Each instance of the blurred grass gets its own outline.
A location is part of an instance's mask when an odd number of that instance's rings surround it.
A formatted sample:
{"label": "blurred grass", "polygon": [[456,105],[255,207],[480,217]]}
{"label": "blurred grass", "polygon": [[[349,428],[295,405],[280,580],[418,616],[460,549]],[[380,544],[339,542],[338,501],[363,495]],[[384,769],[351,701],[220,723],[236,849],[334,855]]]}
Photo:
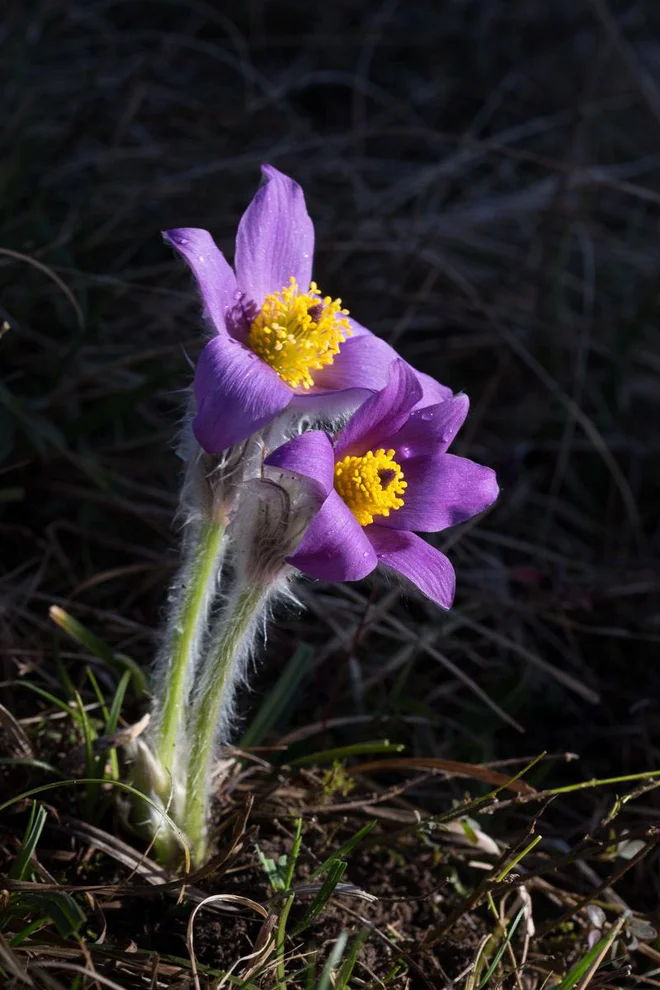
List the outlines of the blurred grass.
{"label": "blurred grass", "polygon": [[[650,1],[559,0],[551,5],[510,0],[310,5],[252,0],[242,8],[199,2],[38,2],[7,12],[0,55],[7,84],[0,112],[6,152],[0,165],[0,375],[0,673],[3,705],[21,718],[34,719],[35,694],[14,687],[23,676],[60,698],[49,605],[66,610],[114,658],[150,665],[176,552],[175,511],[179,470],[173,435],[203,336],[190,280],[158,238],[160,228],[205,225],[231,256],[235,226],[257,183],[259,163],[268,160],[303,183],[317,232],[316,277],[324,290],[342,297],[357,319],[396,344],[409,360],[471,397],[472,413],[455,449],[497,468],[504,491],[488,517],[449,534],[444,543],[456,565],[459,591],[455,611],[444,617],[418,599],[403,602],[379,583],[341,587],[305,586],[306,612],[281,615],[246,706],[261,711],[259,745],[296,736],[301,754],[389,738],[424,756],[482,763],[573,751],[581,758],[562,770],[561,783],[641,773],[659,765],[658,438],[660,267],[660,9]],[[91,705],[86,664],[110,705],[120,679],[97,650],[56,646],[74,689]],[[580,837],[605,806],[587,790],[578,801],[549,810],[556,842]],[[657,902],[657,872],[644,863],[633,875],[644,905]],[[432,780],[421,780],[414,798],[432,811],[445,800]],[[537,772],[537,786],[557,786],[556,764],[545,762]],[[657,815],[657,798],[649,792],[643,813]],[[276,686],[275,725],[267,702]],[[307,671],[290,659],[305,654]]]}

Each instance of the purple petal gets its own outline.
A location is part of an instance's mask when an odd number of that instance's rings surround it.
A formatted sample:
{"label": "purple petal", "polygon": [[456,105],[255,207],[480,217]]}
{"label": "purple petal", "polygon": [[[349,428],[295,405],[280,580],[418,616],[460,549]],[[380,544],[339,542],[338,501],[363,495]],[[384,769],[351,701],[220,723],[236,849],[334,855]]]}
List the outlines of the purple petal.
{"label": "purple petal", "polygon": [[250,350],[229,336],[219,335],[212,339],[202,351],[196,367],[194,389],[198,410],[193,425],[194,434],[201,446],[209,453],[217,453],[244,440],[271,420],[289,404],[293,393],[289,388],[269,366]]}
{"label": "purple petal", "polygon": [[362,527],[358,523],[353,514],[337,493],[333,490],[309,525],[295,553],[287,559],[290,564],[309,576],[326,581],[349,581],[360,580],[374,569],[377,561],[376,554]]}
{"label": "purple petal", "polygon": [[338,391],[355,387],[366,388],[374,392],[383,388],[388,384],[390,370],[394,361],[399,357],[396,352],[389,344],[366,330],[361,336],[347,338],[340,346],[339,354],[335,357],[333,363],[313,373],[316,391]]}
{"label": "purple petal", "polygon": [[449,609],[453,602],[455,591],[455,573],[452,565],[445,555],[411,532],[386,530],[377,525],[372,525],[365,530],[377,555],[379,565],[396,572],[414,584],[425,595],[444,609]]}
{"label": "purple petal", "polygon": [[[395,349],[383,339],[377,336],[349,316],[348,320],[353,334],[341,347],[340,352],[333,364],[315,373],[314,377],[316,386],[321,389],[341,389],[352,385],[368,388],[377,391],[387,385],[390,363],[399,357]],[[452,390],[406,362],[408,366],[414,373],[422,389],[421,397],[414,408],[422,408],[439,403],[453,396]]]}
{"label": "purple petal", "polygon": [[258,190],[240,221],[236,242],[235,265],[239,289],[257,306],[261,306],[267,295],[288,286],[291,275],[295,278],[302,292],[306,292],[310,284],[314,246],[314,228],[306,208],[303,191],[297,183],[271,166],[264,165],[261,172],[267,181]]}
{"label": "purple petal", "polygon": [[279,447],[266,458],[265,464],[289,472],[300,475],[313,481],[324,500],[334,488],[334,453],[331,441],[327,434],[321,431],[314,430],[299,435]]}
{"label": "purple petal", "polygon": [[437,456],[413,458],[405,462],[404,477],[408,486],[403,495],[404,505],[387,517],[379,518],[378,524],[388,528],[429,532],[438,532],[463,522],[484,510],[496,500],[499,491],[494,470],[467,459],[450,454],[441,454]]}
{"label": "purple petal", "polygon": [[390,443],[390,438],[400,430],[408,418],[412,408],[421,396],[421,389],[412,370],[403,360],[398,359],[392,362],[388,384],[364,402],[346,426],[338,435],[335,447],[337,457],[352,454],[362,455],[368,451]]}
{"label": "purple petal", "polygon": [[461,394],[438,404],[414,411],[407,422],[391,441],[392,445],[396,451],[396,459],[402,464],[406,459],[446,452],[466,418],[469,407],[469,400],[466,394]]}
{"label": "purple petal", "polygon": [[415,408],[419,409],[438,404],[452,397],[453,393],[451,389],[437,381],[425,373],[416,371],[417,377],[423,391],[422,397]]}
{"label": "purple petal", "polygon": [[237,302],[237,287],[234,272],[215,243],[210,233],[206,230],[198,228],[177,228],[163,232],[163,237],[182,256],[189,266],[196,280],[203,302],[205,314],[213,324],[217,332],[221,333],[227,330],[227,319]]}

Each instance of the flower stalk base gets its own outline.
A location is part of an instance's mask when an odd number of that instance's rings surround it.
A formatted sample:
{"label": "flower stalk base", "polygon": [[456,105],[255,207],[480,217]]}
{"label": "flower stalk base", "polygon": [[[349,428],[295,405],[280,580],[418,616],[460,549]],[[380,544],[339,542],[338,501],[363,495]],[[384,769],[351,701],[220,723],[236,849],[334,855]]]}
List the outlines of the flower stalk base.
{"label": "flower stalk base", "polygon": [[169,805],[174,816],[178,817],[179,806],[183,798],[186,767],[181,765],[186,755],[179,744],[184,728],[187,701],[194,671],[197,666],[211,603],[214,596],[224,551],[225,521],[204,520],[200,523],[191,539],[189,560],[184,567],[180,585],[180,602],[175,602],[165,650],[162,656],[162,670],[157,672],[155,696],[155,727],[151,734],[151,744],[155,765],[160,768],[159,780],[154,781],[156,792],[164,803]]}
{"label": "flower stalk base", "polygon": [[235,587],[218,622],[220,637],[207,661],[199,687],[195,694],[189,728],[190,746],[188,784],[181,824],[190,842],[193,863],[199,865],[206,857],[208,840],[207,817],[212,784],[211,764],[218,744],[226,742],[231,721],[235,690],[249,659],[254,638],[274,587],[266,584],[246,583]]}

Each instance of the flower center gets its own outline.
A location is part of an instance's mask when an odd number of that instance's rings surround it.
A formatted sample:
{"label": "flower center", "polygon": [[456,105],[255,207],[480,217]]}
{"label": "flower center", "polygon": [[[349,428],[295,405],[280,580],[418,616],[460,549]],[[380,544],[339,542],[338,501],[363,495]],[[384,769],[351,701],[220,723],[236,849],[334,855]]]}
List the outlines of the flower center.
{"label": "flower center", "polygon": [[392,449],[387,451],[381,448],[375,451],[370,451],[364,456],[348,456],[336,463],[334,481],[336,491],[351,510],[360,525],[365,526],[371,524],[376,515],[389,516],[391,510],[397,511],[404,503],[404,499],[399,497],[405,490],[407,486],[401,467],[393,458],[396,452]]}
{"label": "flower center", "polygon": [[311,372],[332,364],[341,344],[351,333],[347,310],[342,308],[341,299],[321,298],[316,283],[311,282],[308,293],[301,293],[294,277],[291,277],[289,285],[267,297],[261,309],[250,326],[248,342],[252,350],[275,370],[282,380],[293,388],[309,389],[315,384]]}

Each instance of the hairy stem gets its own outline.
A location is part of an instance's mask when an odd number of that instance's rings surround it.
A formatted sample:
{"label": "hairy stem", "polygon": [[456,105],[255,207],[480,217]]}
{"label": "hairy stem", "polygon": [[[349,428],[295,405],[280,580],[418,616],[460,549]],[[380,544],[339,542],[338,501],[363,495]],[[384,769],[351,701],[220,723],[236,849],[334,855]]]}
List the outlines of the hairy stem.
{"label": "hairy stem", "polygon": [[[185,767],[181,765],[185,757],[178,746],[186,712],[187,695],[207,621],[224,550],[225,521],[204,520],[200,524],[190,548],[190,558],[184,568],[179,601],[175,599],[163,661],[163,670],[157,680],[154,704],[156,712],[155,726],[152,742],[155,757],[168,779],[167,791],[173,788],[176,807],[176,786],[181,775],[185,774]],[[167,792],[160,797],[167,799]]]}
{"label": "hairy stem", "polygon": [[275,584],[240,583],[235,588],[218,622],[218,637],[214,639],[214,649],[204,668],[202,679],[196,693],[189,725],[190,750],[188,784],[182,824],[190,842],[193,860],[197,864],[203,863],[207,849],[207,817],[211,783],[211,766],[216,746],[227,732],[236,684],[249,657],[255,633]]}

